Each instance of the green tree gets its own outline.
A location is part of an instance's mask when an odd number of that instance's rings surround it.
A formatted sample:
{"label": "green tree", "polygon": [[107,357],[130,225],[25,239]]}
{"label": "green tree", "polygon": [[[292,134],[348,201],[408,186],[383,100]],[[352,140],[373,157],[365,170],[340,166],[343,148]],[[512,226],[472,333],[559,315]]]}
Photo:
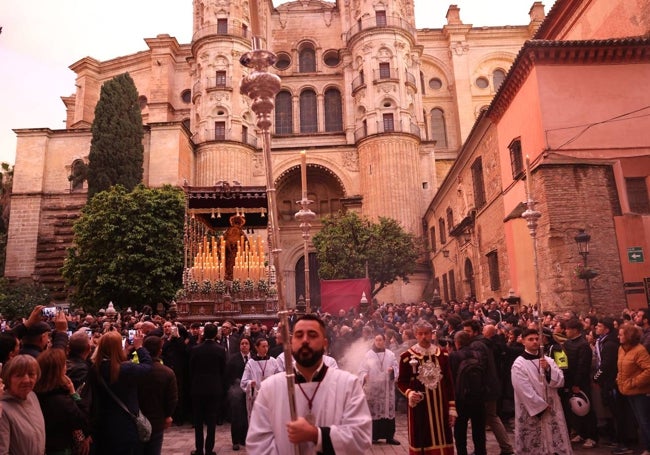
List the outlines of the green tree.
{"label": "green tree", "polygon": [[367,268],[373,296],[400,277],[407,284],[410,276],[414,271],[419,254],[419,247],[413,235],[404,231],[400,225],[393,219],[382,217],[375,223],[352,212],[348,212],[324,220],[322,230],[313,236],[313,242],[319,262],[319,276],[323,279],[348,279],[365,277]]}
{"label": "green tree", "polygon": [[95,194],[117,184],[121,184],[130,191],[142,181],[144,148],[142,143],[144,134],[141,113],[138,100],[138,92],[132,79],[128,73],[124,73],[108,81],[102,85],[100,97],[95,109],[95,117],[91,128],[92,136],[87,174],[88,182],[88,198],[91,199]]}
{"label": "green tree", "polygon": [[159,302],[170,302],[182,281],[184,196],[181,189],[167,185],[159,189],[149,189],[140,184],[130,193],[122,185],[117,185],[95,195],[82,210],[81,216],[74,226],[74,247],[70,248],[62,271],[68,285],[72,287],[71,301],[87,310],[95,310],[111,301],[117,306],[123,308],[129,306],[141,309],[145,304],[155,308]]}
{"label": "green tree", "polygon": [[8,320],[11,320],[28,317],[35,306],[40,305],[48,305],[50,301],[50,297],[48,289],[39,283],[29,280],[20,281],[11,283],[3,277],[0,281],[0,314]]}

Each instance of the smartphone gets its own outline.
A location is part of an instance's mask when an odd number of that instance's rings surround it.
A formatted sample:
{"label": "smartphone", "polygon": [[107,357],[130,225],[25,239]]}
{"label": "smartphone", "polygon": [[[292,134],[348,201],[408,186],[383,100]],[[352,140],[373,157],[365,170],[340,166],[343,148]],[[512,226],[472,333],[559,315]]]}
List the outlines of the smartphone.
{"label": "smartphone", "polygon": [[52,317],[54,317],[56,314],[56,308],[52,307],[46,307],[42,309],[42,316],[47,318]]}
{"label": "smartphone", "polygon": [[87,335],[89,340],[92,340],[93,335],[92,330],[86,330]]}
{"label": "smartphone", "polygon": [[131,329],[129,330],[128,331],[128,340],[130,344],[132,344],[135,336],[136,334],[136,330]]}
{"label": "smartphone", "polygon": [[179,334],[178,327],[174,325],[174,326],[171,327],[171,331],[173,336],[178,336]]}
{"label": "smartphone", "polygon": [[68,338],[69,338],[71,337],[73,332],[71,331],[67,331]]}

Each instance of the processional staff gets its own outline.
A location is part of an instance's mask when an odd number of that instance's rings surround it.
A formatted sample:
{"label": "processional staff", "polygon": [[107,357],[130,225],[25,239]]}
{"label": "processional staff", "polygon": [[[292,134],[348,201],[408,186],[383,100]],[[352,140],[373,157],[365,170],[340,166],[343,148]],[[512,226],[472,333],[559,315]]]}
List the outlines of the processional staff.
{"label": "processional staff", "polygon": [[[263,138],[263,154],[265,163],[267,200],[269,207],[268,219],[272,245],[269,245],[273,264],[276,271],[276,282],[279,313],[278,314],[282,327],[285,366],[290,414],[292,420],[297,420],[295,397],[295,381],[289,332],[288,315],[284,293],[282,269],[280,265],[280,238],[278,220],[278,210],[275,185],[273,179],[270,138],[270,128],[275,96],[281,90],[280,78],[276,75],[268,72],[268,68],[277,61],[277,57],[270,51],[259,49],[260,38],[254,37],[252,41],[252,51],[241,55],[240,64],[252,69],[251,73],[243,78],[240,88],[240,93],[252,99],[251,109],[257,116],[257,125],[261,130]],[[299,455],[301,451],[299,445],[294,445],[294,452]]]}
{"label": "processional staff", "polygon": [[[538,220],[541,216],[540,212],[535,210],[536,203],[533,199],[531,190],[532,180],[530,172],[530,161],[528,156],[526,156],[525,163],[526,189],[526,199],[527,210],[523,212],[521,216],[526,220],[530,235],[533,241],[533,254],[535,278],[536,296],[536,305],[538,313],[539,343],[540,341],[539,354],[541,360],[544,356],[543,331],[543,315],[541,303],[541,292],[539,274],[537,248],[537,232]],[[544,372],[540,369],[541,380],[544,381]]]}

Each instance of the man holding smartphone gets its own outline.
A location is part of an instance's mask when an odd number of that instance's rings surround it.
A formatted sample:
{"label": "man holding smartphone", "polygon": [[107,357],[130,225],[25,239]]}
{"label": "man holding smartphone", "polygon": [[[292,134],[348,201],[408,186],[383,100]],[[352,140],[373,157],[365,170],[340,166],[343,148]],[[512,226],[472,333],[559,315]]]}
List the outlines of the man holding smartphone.
{"label": "man holding smartphone", "polygon": [[66,316],[62,312],[58,312],[54,318],[55,326],[54,332],[48,323],[43,321],[43,314],[44,306],[38,305],[32,311],[26,322],[18,324],[15,328],[14,332],[21,342],[21,348],[18,354],[26,354],[36,358],[43,351],[47,348],[50,343],[52,348],[57,348],[66,349],[68,341],[67,331],[68,327]]}

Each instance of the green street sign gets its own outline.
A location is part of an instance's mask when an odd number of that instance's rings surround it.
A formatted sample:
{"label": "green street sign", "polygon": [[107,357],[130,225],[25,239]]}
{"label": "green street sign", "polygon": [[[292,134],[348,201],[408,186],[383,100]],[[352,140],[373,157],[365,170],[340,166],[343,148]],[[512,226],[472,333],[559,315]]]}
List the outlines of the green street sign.
{"label": "green street sign", "polygon": [[628,261],[631,263],[643,263],[644,261],[644,255],[642,247],[629,247],[628,249],[627,247]]}

